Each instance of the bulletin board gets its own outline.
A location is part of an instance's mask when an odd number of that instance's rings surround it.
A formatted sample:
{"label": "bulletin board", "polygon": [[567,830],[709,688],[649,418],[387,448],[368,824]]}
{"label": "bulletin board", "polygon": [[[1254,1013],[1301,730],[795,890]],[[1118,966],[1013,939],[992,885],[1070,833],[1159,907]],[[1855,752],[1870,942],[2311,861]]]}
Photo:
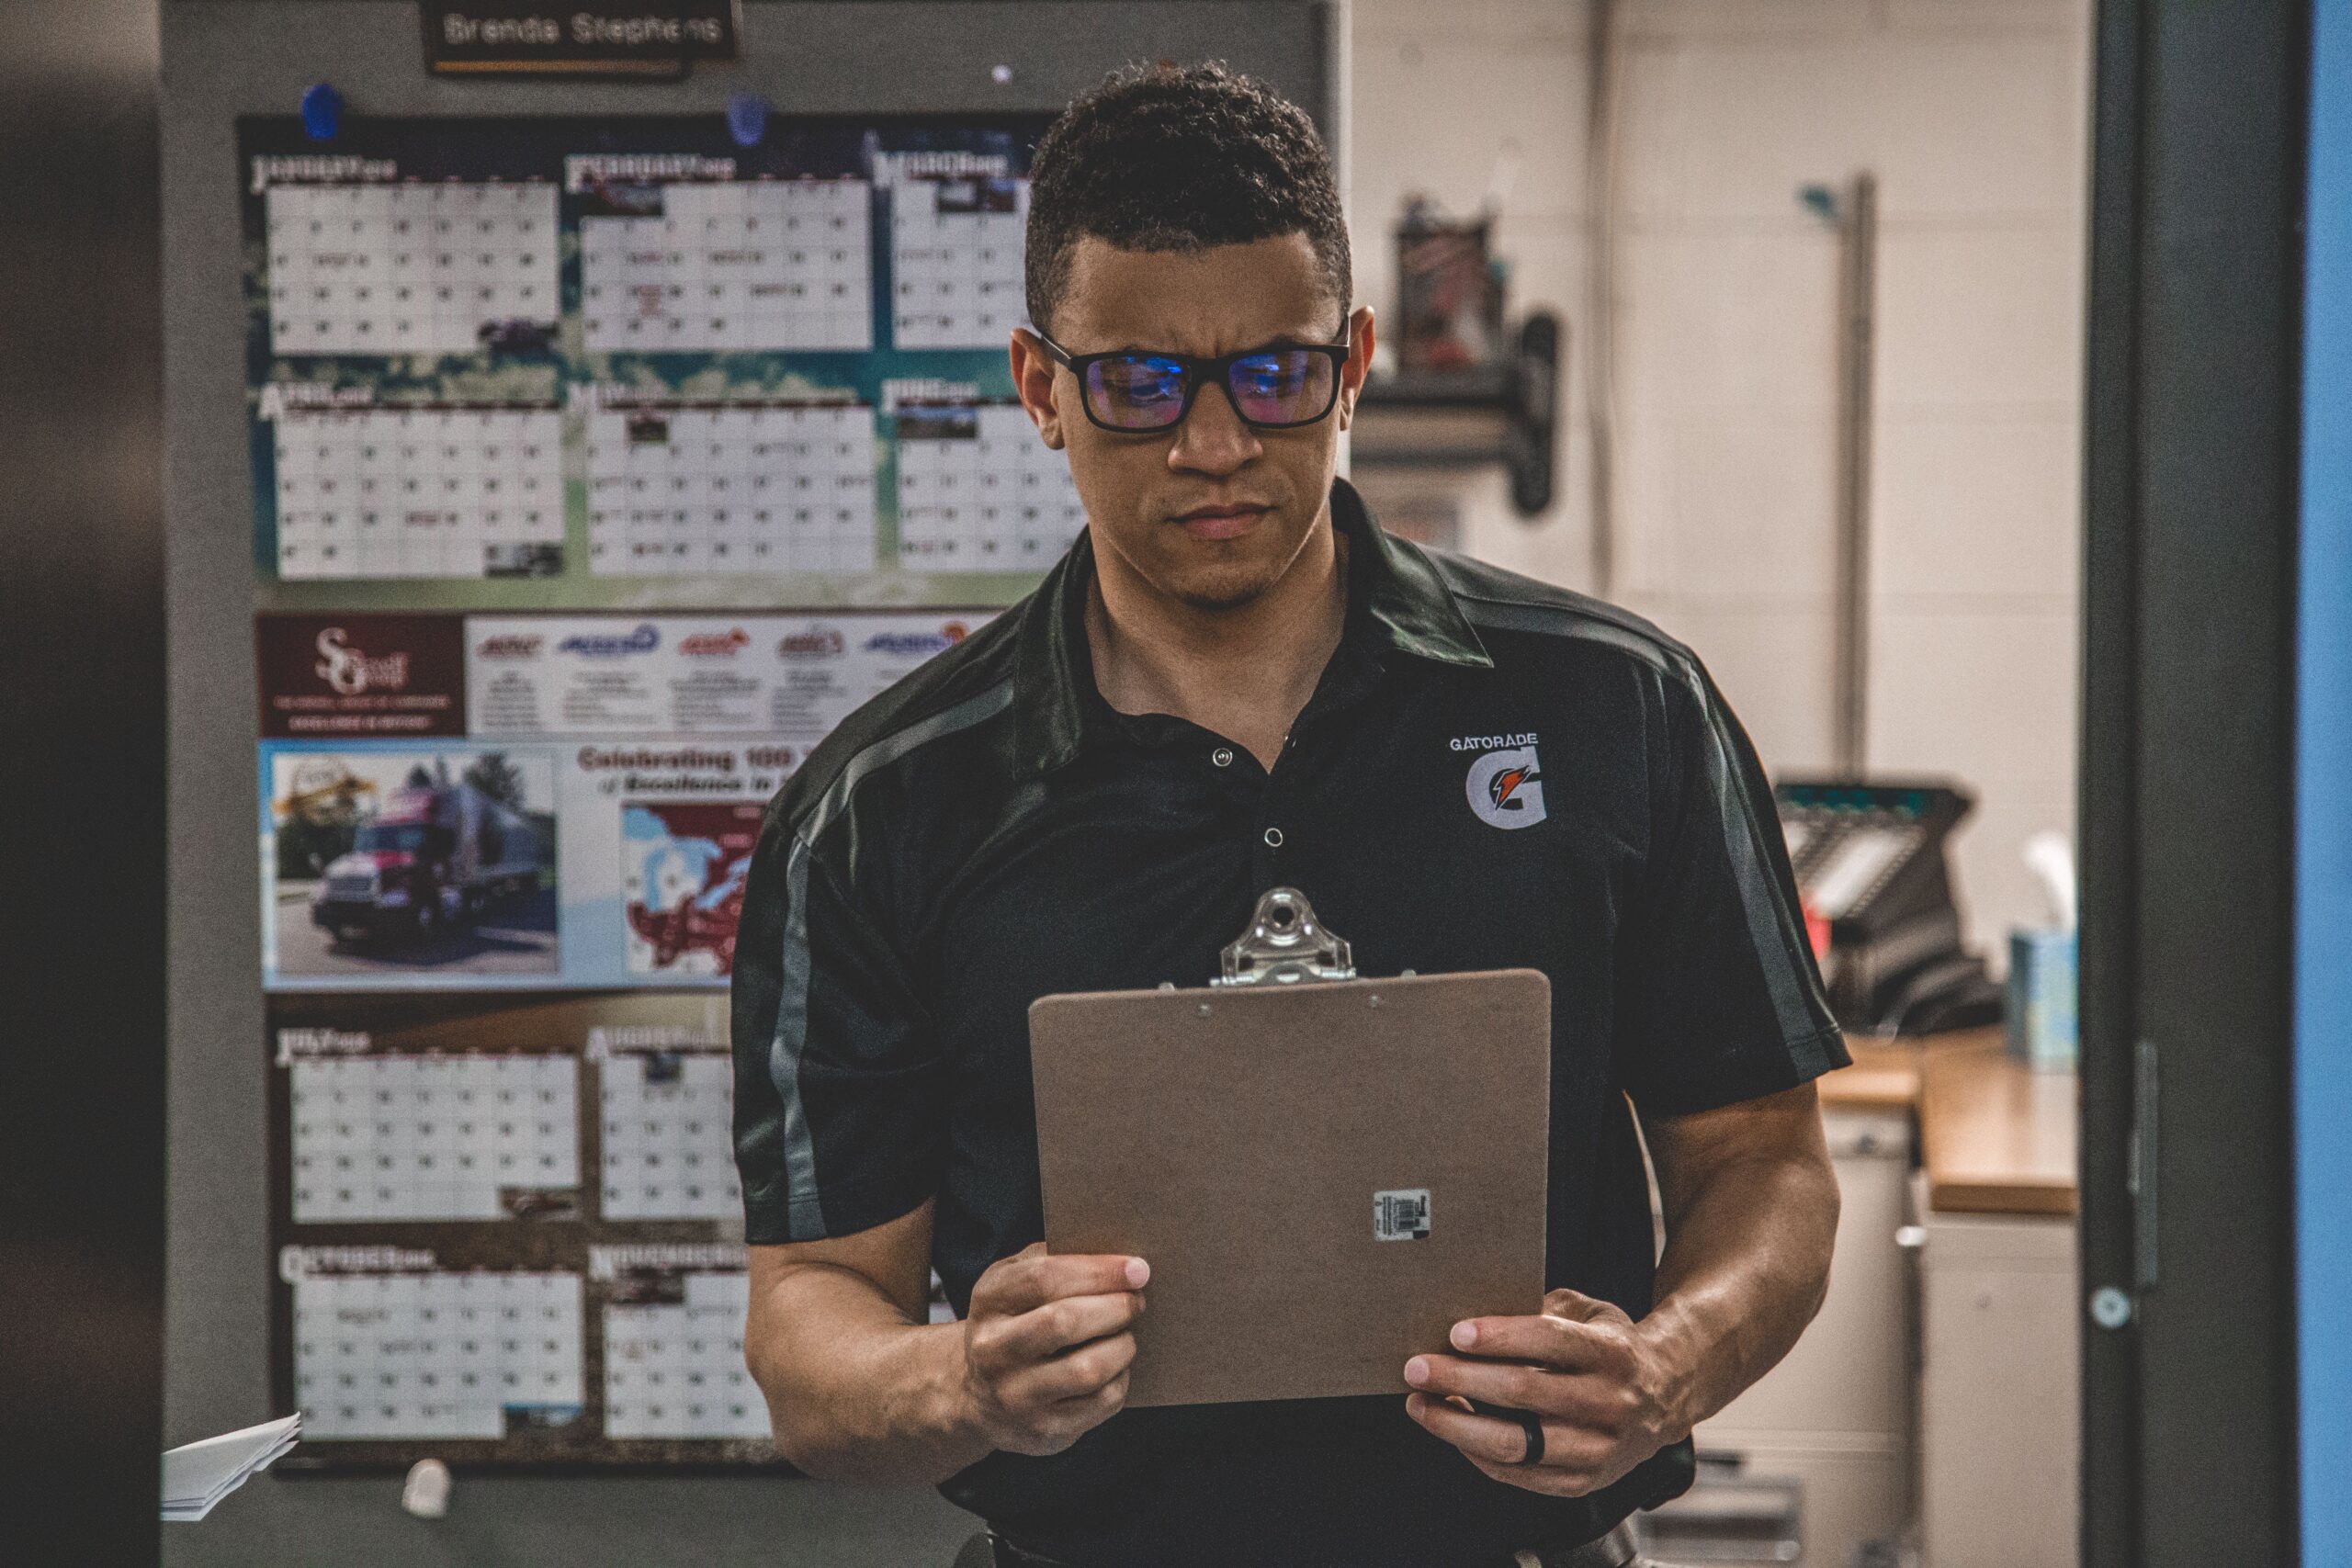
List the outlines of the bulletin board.
{"label": "bulletin board", "polygon": [[[220,0],[164,10],[164,174],[173,698],[173,1409],[186,1437],[301,1408],[306,1436],[280,1472],[394,1471],[429,1456],[470,1472],[595,1472],[601,1507],[637,1472],[777,1469],[764,1403],[741,1369],[746,1255],[732,1158],[727,994],[744,870],[764,803],[846,713],[1028,592],[1084,524],[1067,470],[1013,400],[1004,340],[1024,314],[1021,244],[1035,138],[1068,98],[1131,60],[1221,58],[1329,116],[1333,39],[1325,7],[1298,0],[803,4],[745,0],[742,56],[662,84],[430,77],[405,0]],[[560,1491],[514,1493],[503,1517],[567,1562],[636,1561],[657,1546],[586,1528]],[[331,138],[312,137],[296,110],[306,88],[330,79],[347,107]],[[226,1517],[205,1529],[238,1562],[265,1562],[305,1526],[239,1540]],[[390,1528],[335,1541],[342,1562],[414,1561]],[[756,138],[739,136],[742,94],[766,105]],[[785,1488],[740,1506],[795,1517]]]}
{"label": "bulletin board", "polygon": [[[300,1464],[391,1463],[427,1450],[475,1463],[770,1461],[766,1404],[742,1367],[745,1277],[722,1000],[763,807],[835,723],[971,629],[1060,556],[1085,521],[1067,468],[1013,398],[1004,341],[1022,323],[1028,162],[1043,117],[768,117],[751,129],[701,117],[350,118],[322,139],[296,117],[245,117],[237,126],[255,581],[262,987],[269,995],[277,1386],[306,1416]],[[650,590],[665,603],[820,604],[846,594],[947,608],[684,615],[638,607]],[[469,992],[562,991],[562,1002],[466,1004]],[[660,992],[702,993],[665,1013]]]}

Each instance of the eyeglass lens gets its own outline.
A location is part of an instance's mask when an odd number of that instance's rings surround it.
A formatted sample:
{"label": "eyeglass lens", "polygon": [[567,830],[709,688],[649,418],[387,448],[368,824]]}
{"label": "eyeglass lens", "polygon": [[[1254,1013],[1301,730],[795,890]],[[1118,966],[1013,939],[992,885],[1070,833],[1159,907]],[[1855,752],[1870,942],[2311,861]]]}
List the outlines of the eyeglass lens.
{"label": "eyeglass lens", "polygon": [[[1334,399],[1337,367],[1331,355],[1306,349],[1274,349],[1241,357],[1231,364],[1226,379],[1238,413],[1252,424],[1283,425],[1312,423],[1327,413]],[[1183,416],[1188,372],[1182,362],[1160,356],[1140,354],[1114,355],[1089,366],[1083,389],[1094,416],[1104,423],[1125,430],[1149,430],[1169,427]]]}

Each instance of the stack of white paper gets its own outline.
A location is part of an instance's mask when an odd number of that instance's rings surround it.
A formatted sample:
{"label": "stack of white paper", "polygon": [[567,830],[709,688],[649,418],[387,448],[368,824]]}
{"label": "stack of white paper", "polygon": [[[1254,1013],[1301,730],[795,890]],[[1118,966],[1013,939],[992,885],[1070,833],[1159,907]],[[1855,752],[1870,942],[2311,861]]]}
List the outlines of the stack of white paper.
{"label": "stack of white paper", "polygon": [[300,1435],[300,1417],[299,1414],[174,1449],[164,1453],[162,1464],[162,1519],[190,1522],[204,1518],[218,1502],[293,1447]]}

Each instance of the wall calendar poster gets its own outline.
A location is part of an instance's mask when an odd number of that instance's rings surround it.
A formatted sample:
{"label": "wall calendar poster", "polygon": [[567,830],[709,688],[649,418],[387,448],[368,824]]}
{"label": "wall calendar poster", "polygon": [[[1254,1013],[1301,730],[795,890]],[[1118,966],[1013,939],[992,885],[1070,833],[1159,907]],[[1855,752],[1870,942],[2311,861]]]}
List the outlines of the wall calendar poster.
{"label": "wall calendar poster", "polygon": [[397,1468],[429,1454],[460,1466],[775,1465],[764,1401],[742,1367],[747,1263],[732,1147],[727,998],[747,874],[769,800],[847,714],[1025,594],[1085,523],[1073,486],[1013,397],[1005,345],[1025,319],[1023,243],[1036,117],[774,118],[749,146],[708,117],[348,118],[322,143],[288,116],[237,122],[257,687],[254,818],[270,1102],[272,1322],[277,1396],[306,1416],[288,1469]]}
{"label": "wall calendar poster", "polygon": [[775,119],[751,147],[708,118],[349,119],[331,145],[310,141],[292,118],[240,121],[255,559],[267,604],[288,608],[582,608],[634,604],[1009,603],[1062,552],[1085,520],[1061,456],[1045,446],[1013,396],[1005,344],[1025,318],[1022,254],[1035,118]]}

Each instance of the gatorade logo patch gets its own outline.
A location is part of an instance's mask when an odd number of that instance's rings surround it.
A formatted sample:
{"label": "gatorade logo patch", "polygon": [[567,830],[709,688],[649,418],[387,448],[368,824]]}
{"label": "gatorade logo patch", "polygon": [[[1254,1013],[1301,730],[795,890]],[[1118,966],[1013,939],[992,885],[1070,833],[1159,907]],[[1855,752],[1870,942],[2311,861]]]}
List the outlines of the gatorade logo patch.
{"label": "gatorade logo patch", "polygon": [[1499,829],[1514,829],[1531,827],[1544,820],[1546,814],[1535,745],[1531,744],[1486,751],[1476,759],[1468,772],[1464,788],[1469,806],[1479,819]]}

